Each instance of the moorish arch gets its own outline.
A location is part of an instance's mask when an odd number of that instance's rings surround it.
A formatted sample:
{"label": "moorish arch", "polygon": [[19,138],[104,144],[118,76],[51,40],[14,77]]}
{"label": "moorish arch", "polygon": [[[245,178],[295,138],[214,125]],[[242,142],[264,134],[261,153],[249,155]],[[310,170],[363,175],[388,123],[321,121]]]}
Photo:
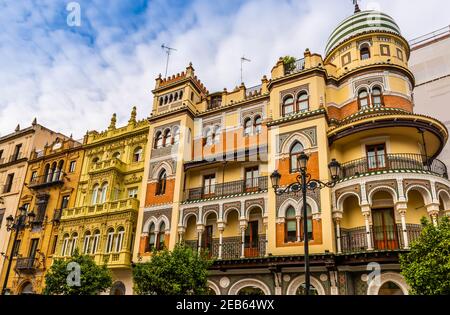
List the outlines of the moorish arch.
{"label": "moorish arch", "polygon": [[368,199],[369,205],[373,206],[373,196],[378,192],[385,192],[391,195],[394,204],[396,204],[398,202],[397,191],[393,188],[392,187],[383,185],[384,186],[379,186],[374,188],[370,191],[368,195]]}
{"label": "moorish arch", "polygon": [[448,191],[443,189],[442,189],[438,191],[437,194],[439,200],[442,205],[443,209],[440,210],[450,210],[450,195]]}
{"label": "moorish arch", "polygon": [[[289,285],[286,291],[286,295],[296,295],[296,293],[299,287],[304,283],[305,283],[305,277],[304,275],[300,275],[292,280]],[[314,277],[310,277],[310,285],[314,287],[317,291],[318,295],[326,295],[325,289],[324,288],[320,281]]]}
{"label": "moorish arch", "polygon": [[310,139],[304,134],[299,132],[295,132],[286,139],[285,139],[281,145],[280,152],[280,153],[284,153],[288,154],[295,143],[300,143],[303,147],[306,150],[313,147],[313,145]]}
{"label": "moorish arch", "polygon": [[344,209],[344,204],[345,200],[351,197],[356,197],[360,206],[361,202],[361,199],[358,193],[351,191],[347,192],[346,192],[339,196],[336,202],[336,210],[342,212]]}
{"label": "moorish arch", "polygon": [[229,208],[225,211],[223,213],[223,218],[222,218],[224,223],[227,224],[229,215],[234,212],[237,212],[238,216],[237,214],[238,221],[240,219],[241,215],[241,211],[238,209],[234,207],[230,207],[232,208]]}
{"label": "moorish arch", "polygon": [[208,288],[209,288],[217,295],[221,295],[220,289],[219,288],[213,281],[209,280],[207,280],[207,284]]}
{"label": "moorish arch", "polygon": [[216,210],[212,209],[209,210],[207,210],[202,216],[202,223],[205,224],[207,223],[207,220],[210,215],[214,214],[217,221],[219,218],[219,214]]}
{"label": "moorish arch", "polygon": [[384,284],[388,282],[392,282],[398,286],[400,288],[404,295],[409,295],[409,287],[406,282],[404,278],[401,274],[392,272],[385,272],[380,275],[379,279],[372,279],[372,280],[368,285],[367,295],[378,295],[380,289],[383,285]]}
{"label": "moorish arch", "polygon": [[428,205],[432,203],[433,201],[432,195],[430,191],[425,186],[421,185],[412,185],[408,187],[405,192],[405,195],[408,199],[408,195],[410,193],[408,192],[415,191],[419,192],[423,199],[425,203],[425,205]]}
{"label": "moorish arch", "polygon": [[260,289],[264,294],[265,295],[271,295],[271,293],[269,287],[263,282],[259,280],[250,278],[246,278],[238,281],[231,286],[229,290],[228,295],[236,295],[240,292],[239,291],[247,287],[254,287]]}
{"label": "moorish arch", "polygon": [[160,173],[164,170],[166,171],[166,176],[169,177],[173,176],[175,172],[170,164],[166,161],[163,161],[159,163],[158,166],[153,169],[150,179],[157,181]]}

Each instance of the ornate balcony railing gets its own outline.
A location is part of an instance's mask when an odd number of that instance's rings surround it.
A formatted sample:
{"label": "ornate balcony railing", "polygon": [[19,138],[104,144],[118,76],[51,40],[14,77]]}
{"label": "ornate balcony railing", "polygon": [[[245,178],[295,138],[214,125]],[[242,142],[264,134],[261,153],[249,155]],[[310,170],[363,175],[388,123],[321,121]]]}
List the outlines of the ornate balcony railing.
{"label": "ornate balcony railing", "polygon": [[268,182],[267,177],[259,177],[257,178],[237,181],[229,182],[202,187],[195,188],[187,190],[187,200],[198,200],[232,195],[245,193],[252,192],[258,192],[262,191],[267,190],[267,186]]}
{"label": "ornate balcony railing", "polygon": [[35,272],[38,267],[38,259],[33,257],[20,257],[22,258],[17,258],[15,269],[20,272]]}
{"label": "ornate balcony railing", "polygon": [[115,201],[105,202],[105,203],[73,208],[64,209],[61,218],[62,220],[72,218],[83,216],[87,216],[103,214],[118,212],[122,211],[131,210],[137,211],[139,208],[139,200],[135,198],[128,198]]}
{"label": "ornate balcony railing", "polygon": [[[388,227],[371,227],[371,240],[374,250],[399,250],[404,248],[404,239],[401,224]],[[341,249],[343,253],[363,252],[368,250],[366,227],[358,227],[351,229],[341,229],[341,236],[340,240],[341,244]],[[409,244],[418,239],[422,230],[422,226],[417,224],[406,224],[406,230]]]}
{"label": "ornate balcony railing", "polygon": [[444,178],[448,178],[447,168],[444,163],[437,159],[432,159],[423,155],[417,154],[409,154],[386,154],[385,155],[368,157],[356,160],[341,165],[341,177],[342,179],[363,174],[377,171],[398,170],[410,170],[427,171]]}
{"label": "ornate balcony railing", "polygon": [[125,172],[126,164],[119,159],[117,158],[113,158],[105,161],[102,161],[92,164],[89,172],[92,173],[103,171],[107,169],[112,168],[117,170],[120,172]]}
{"label": "ornate balcony railing", "polygon": [[60,171],[56,171],[56,172],[48,174],[49,175],[38,176],[34,178],[33,177],[28,185],[28,187],[32,188],[36,188],[45,187],[53,185],[63,184],[64,182],[63,180],[64,172]]}

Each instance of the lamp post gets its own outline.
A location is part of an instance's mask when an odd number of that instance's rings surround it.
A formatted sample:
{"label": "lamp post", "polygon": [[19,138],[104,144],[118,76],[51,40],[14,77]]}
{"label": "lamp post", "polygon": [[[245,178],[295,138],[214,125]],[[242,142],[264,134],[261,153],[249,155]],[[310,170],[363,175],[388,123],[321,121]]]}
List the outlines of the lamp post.
{"label": "lamp post", "polygon": [[33,211],[27,213],[27,209],[23,206],[19,208],[19,215],[15,218],[11,215],[6,218],[6,225],[7,231],[14,231],[15,233],[14,239],[10,253],[11,255],[4,257],[8,259],[8,265],[5,278],[3,285],[2,291],[2,295],[5,295],[10,271],[12,263],[12,259],[14,255],[15,247],[17,240],[19,232],[29,227],[31,228],[34,221],[35,215]]}
{"label": "lamp post", "polygon": [[303,219],[304,249],[305,275],[305,294],[310,295],[310,279],[309,256],[309,247],[307,213],[307,204],[306,200],[307,196],[307,190],[312,190],[321,189],[326,187],[331,188],[335,186],[339,177],[340,169],[340,163],[333,159],[328,166],[332,180],[326,183],[316,179],[312,179],[310,174],[307,173],[307,164],[309,157],[302,151],[297,158],[297,164],[300,175],[297,176],[296,182],[291,183],[285,189],[280,189],[280,183],[281,175],[276,169],[270,176],[272,184],[275,194],[279,196],[291,192],[302,192],[303,207],[302,212]]}

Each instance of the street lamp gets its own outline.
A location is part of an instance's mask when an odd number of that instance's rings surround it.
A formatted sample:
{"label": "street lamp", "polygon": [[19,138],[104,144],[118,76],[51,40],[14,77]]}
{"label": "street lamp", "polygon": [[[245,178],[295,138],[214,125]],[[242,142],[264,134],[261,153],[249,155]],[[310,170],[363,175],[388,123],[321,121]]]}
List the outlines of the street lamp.
{"label": "street lamp", "polygon": [[280,189],[281,174],[276,169],[270,176],[272,184],[275,194],[279,196],[291,192],[302,192],[303,210],[304,249],[305,271],[305,294],[310,295],[310,281],[309,258],[309,241],[308,237],[307,210],[306,194],[308,190],[312,190],[321,189],[326,187],[333,188],[336,184],[339,178],[340,168],[340,163],[335,160],[337,159],[332,159],[328,166],[332,180],[326,183],[316,179],[312,179],[310,174],[307,173],[307,164],[309,157],[303,151],[298,155],[297,162],[298,169],[301,174],[297,176],[296,181],[290,184],[284,189]]}
{"label": "street lamp", "polygon": [[8,259],[8,267],[6,271],[6,274],[2,290],[2,295],[6,295],[7,291],[6,289],[10,271],[15,248],[19,232],[27,228],[31,229],[35,218],[35,215],[33,211],[27,213],[27,208],[22,205],[19,209],[19,215],[15,218],[10,214],[6,219],[6,227],[7,231],[14,231],[15,233],[14,239],[11,250],[10,254],[11,255],[4,257]]}

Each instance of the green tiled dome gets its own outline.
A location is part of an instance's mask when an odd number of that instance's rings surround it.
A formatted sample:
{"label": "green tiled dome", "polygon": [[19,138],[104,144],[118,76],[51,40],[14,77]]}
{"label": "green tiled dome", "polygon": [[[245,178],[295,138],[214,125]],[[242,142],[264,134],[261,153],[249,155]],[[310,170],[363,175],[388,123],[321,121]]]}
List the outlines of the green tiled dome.
{"label": "green tiled dome", "polygon": [[346,19],[335,29],[329,38],[326,47],[326,55],[327,55],[340,44],[346,40],[357,35],[362,34],[367,32],[378,31],[392,33],[399,35],[402,35],[399,27],[396,23],[393,18],[386,14],[376,11],[361,11],[363,12],[358,12]]}

